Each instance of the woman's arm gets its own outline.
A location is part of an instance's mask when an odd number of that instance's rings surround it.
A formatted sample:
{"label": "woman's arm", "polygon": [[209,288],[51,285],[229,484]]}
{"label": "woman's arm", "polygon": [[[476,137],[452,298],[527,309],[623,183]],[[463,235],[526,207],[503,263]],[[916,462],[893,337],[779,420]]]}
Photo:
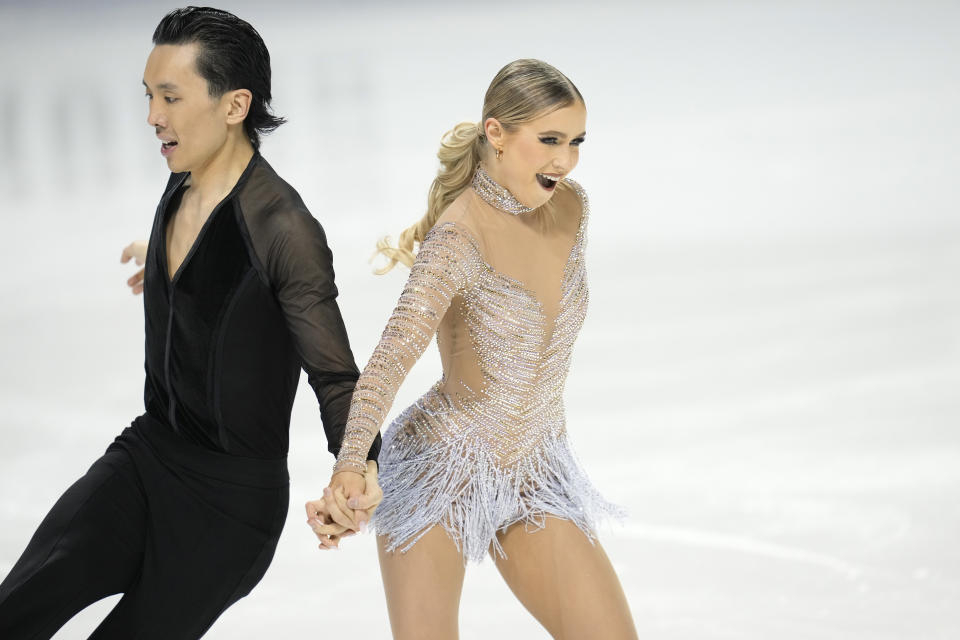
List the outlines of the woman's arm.
{"label": "woman's arm", "polygon": [[431,229],[422,242],[404,289],[375,350],[358,381],[351,402],[345,433],[329,487],[324,492],[327,506],[334,521],[354,529],[361,529],[371,514],[366,510],[354,514],[353,509],[368,510],[363,494],[365,483],[362,473],[366,470],[365,452],[377,436],[402,382],[431,341],[453,298],[471,285],[483,264],[478,248],[469,231],[456,223],[441,223]]}
{"label": "woman's arm", "polygon": [[384,421],[402,381],[430,343],[453,298],[474,280],[481,261],[475,242],[466,229],[454,223],[446,223],[433,227],[422,242],[404,289],[377,346],[358,380],[351,402],[343,443],[334,468],[335,473],[346,471],[363,472],[365,468],[365,453]]}

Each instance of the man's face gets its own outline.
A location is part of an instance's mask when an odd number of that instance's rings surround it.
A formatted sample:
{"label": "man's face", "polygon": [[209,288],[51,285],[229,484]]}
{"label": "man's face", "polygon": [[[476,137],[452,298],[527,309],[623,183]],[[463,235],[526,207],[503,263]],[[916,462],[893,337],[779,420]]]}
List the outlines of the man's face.
{"label": "man's face", "polygon": [[195,44],[159,45],[154,47],[147,60],[143,81],[149,103],[148,124],[155,129],[157,137],[162,141],[161,152],[172,172],[195,171],[205,166],[224,145],[228,134],[227,117],[229,106],[226,95],[216,99],[209,95],[207,81],[197,72],[196,63],[199,47]]}

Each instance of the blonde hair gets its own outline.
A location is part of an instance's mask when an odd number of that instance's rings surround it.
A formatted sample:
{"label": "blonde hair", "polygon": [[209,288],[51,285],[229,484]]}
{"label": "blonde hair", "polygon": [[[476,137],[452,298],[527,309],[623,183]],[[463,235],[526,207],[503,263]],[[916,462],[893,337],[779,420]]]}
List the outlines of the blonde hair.
{"label": "blonde hair", "polygon": [[485,154],[490,154],[482,124],[489,118],[495,118],[507,133],[519,125],[533,120],[549,112],[583,101],[582,95],[573,83],[556,68],[543,61],[532,59],[520,59],[507,64],[495,76],[485,94],[481,123],[461,122],[443,135],[437,156],[440,162],[439,170],[429,189],[426,213],[419,221],[402,232],[396,246],[392,246],[389,239],[385,237],[378,241],[375,256],[382,255],[389,261],[383,268],[376,270],[377,275],[387,273],[399,262],[409,267],[413,265],[415,245],[421,242],[446,208],[468,188],[479,165]]}

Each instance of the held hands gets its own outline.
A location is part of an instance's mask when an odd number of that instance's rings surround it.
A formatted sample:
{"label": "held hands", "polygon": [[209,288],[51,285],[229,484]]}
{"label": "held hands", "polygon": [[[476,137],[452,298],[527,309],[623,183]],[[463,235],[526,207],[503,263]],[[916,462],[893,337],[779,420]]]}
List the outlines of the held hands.
{"label": "held hands", "polygon": [[366,472],[362,475],[356,472],[346,471],[334,474],[328,487],[324,489],[324,498],[306,503],[307,523],[314,531],[320,541],[320,549],[338,549],[340,539],[361,532],[366,532],[368,523],[383,495],[377,481],[377,463],[368,460]]}
{"label": "held hands", "polygon": [[[148,244],[146,241],[134,241],[122,250],[121,263],[128,263],[131,259],[135,260],[136,265],[142,266],[145,262]],[[136,295],[143,292],[144,273],[144,269],[142,268],[127,280],[127,285],[131,287],[132,293]]]}

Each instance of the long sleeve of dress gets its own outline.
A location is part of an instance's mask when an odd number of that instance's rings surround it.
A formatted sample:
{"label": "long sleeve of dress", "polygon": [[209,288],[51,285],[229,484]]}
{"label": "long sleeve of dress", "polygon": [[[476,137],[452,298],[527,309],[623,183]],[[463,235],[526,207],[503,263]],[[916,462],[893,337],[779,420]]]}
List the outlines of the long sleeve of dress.
{"label": "long sleeve of dress", "polygon": [[[310,384],[318,400],[329,451],[335,455],[339,453],[344,434],[350,402],[359,373],[352,353],[344,324],[336,299],[338,292],[334,279],[332,257],[322,226],[304,209],[274,213],[250,227],[251,239],[285,317]],[[380,447],[380,437],[369,441],[359,457],[376,460]]]}
{"label": "long sleeve of dress", "polygon": [[364,454],[379,432],[402,381],[430,343],[454,297],[465,290],[475,279],[482,262],[477,246],[465,228],[454,223],[441,223],[430,230],[421,244],[404,289],[380,339],[356,386],[350,408],[344,440],[334,471],[356,471],[362,473],[365,468]]}

